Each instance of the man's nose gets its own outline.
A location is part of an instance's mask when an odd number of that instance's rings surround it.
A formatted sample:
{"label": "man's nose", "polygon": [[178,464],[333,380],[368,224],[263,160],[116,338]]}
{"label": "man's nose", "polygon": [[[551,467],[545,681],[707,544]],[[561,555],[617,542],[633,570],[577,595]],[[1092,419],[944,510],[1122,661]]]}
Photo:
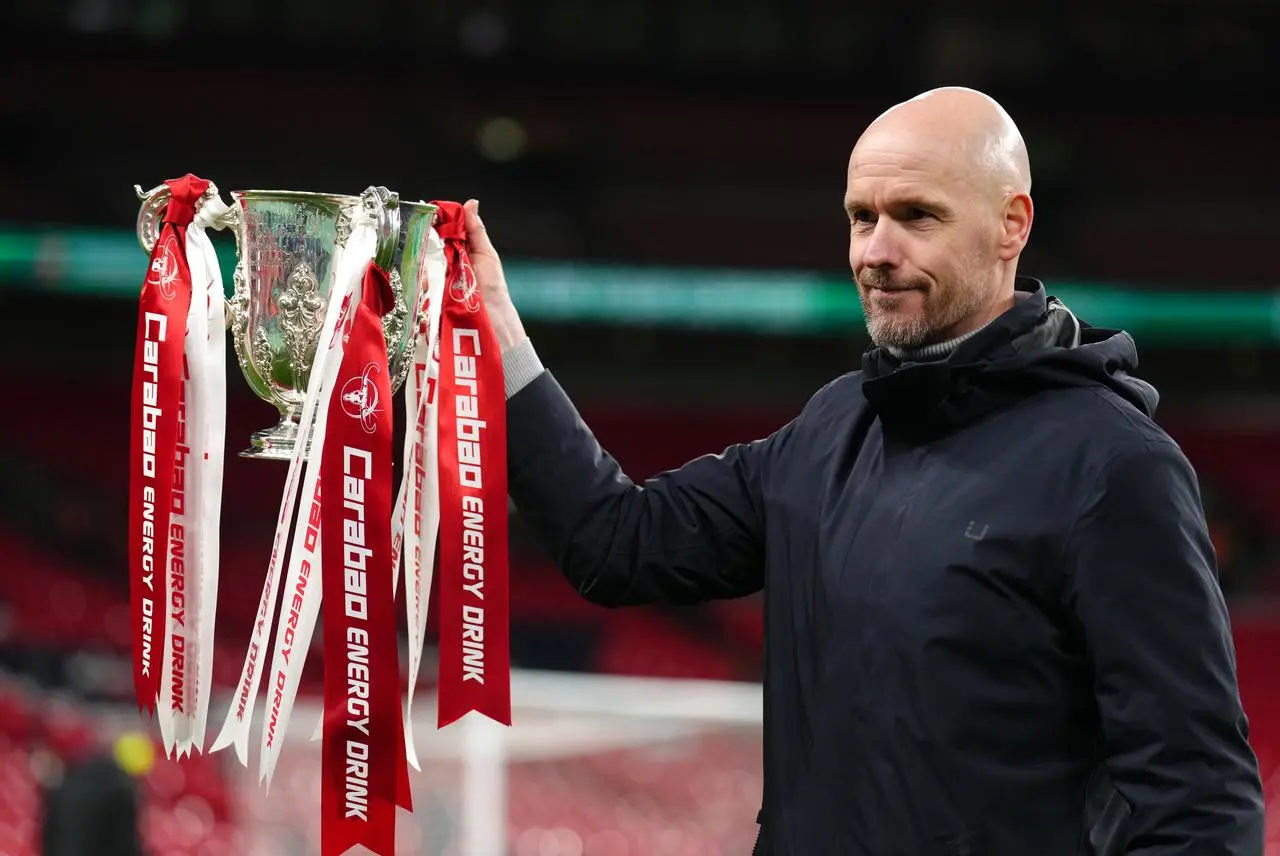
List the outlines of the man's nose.
{"label": "man's nose", "polygon": [[862,256],[862,264],[868,268],[897,267],[900,261],[900,247],[895,234],[894,225],[891,220],[882,217],[875,223],[870,235],[866,236]]}

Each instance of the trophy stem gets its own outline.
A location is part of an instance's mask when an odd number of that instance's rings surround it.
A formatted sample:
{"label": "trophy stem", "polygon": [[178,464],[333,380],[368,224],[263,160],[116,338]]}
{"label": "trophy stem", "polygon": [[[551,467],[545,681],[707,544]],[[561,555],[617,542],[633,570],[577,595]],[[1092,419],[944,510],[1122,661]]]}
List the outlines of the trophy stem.
{"label": "trophy stem", "polygon": [[278,423],[271,428],[254,433],[250,439],[250,447],[239,453],[240,457],[257,459],[287,461],[292,458],[297,438],[302,409],[301,405],[291,405],[281,409],[281,417]]}

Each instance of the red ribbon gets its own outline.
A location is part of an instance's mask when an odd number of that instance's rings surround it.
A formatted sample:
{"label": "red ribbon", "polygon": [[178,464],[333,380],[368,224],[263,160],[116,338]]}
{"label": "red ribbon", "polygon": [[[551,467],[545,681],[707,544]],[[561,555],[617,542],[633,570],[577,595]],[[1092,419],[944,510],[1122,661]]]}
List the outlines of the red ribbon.
{"label": "red ribbon", "polygon": [[193,219],[197,202],[210,183],[190,174],[167,182],[171,195],[141,290],[131,404],[130,537],[130,577],[135,696],[140,712],[153,713],[159,691],[166,624],[165,599],[167,590],[165,561],[173,487],[187,317],[192,296],[192,284],[185,251],[186,230]]}
{"label": "red ribbon", "polygon": [[505,725],[511,725],[509,631],[506,403],[500,350],[469,261],[463,208],[459,203],[439,201],[436,228],[445,245],[447,269],[440,338],[440,399],[438,415],[440,494],[439,582],[440,612],[438,727],[445,727],[473,710]]}
{"label": "red ribbon", "polygon": [[371,263],[363,280],[363,296],[351,317],[339,371],[329,403],[320,474],[323,497],[321,510],[324,658],[324,705],[322,781],[322,854],[333,856],[360,844],[383,856],[395,854],[395,806],[411,807],[399,688],[398,651],[391,546],[393,417],[387,353],[380,318],[394,304],[387,274]]}
{"label": "red ribbon", "polygon": [[190,625],[194,630],[198,616],[198,600],[190,599],[197,607],[188,611],[189,591],[198,584],[193,578],[189,587],[186,572],[187,543],[186,526],[196,521],[187,512],[188,504],[198,499],[187,494],[192,439],[189,433],[188,408],[191,392],[191,375],[188,355],[184,352],[177,410],[174,465],[171,479],[170,522],[168,527],[169,547],[167,575],[167,614],[171,612],[174,626],[170,627],[166,618],[166,654],[170,661],[170,680],[169,695],[171,712],[184,715],[193,707],[187,703],[197,690],[192,660],[187,658],[197,656],[194,648],[188,644],[186,629]]}

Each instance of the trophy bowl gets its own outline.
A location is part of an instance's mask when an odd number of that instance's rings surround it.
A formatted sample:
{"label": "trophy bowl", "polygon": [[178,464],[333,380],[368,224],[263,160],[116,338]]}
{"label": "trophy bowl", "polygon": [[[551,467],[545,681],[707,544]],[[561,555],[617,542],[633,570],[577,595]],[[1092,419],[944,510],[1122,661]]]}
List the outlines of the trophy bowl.
{"label": "trophy bowl", "polygon": [[[236,241],[237,262],[233,274],[233,295],[227,302],[227,319],[241,371],[254,393],[277,408],[281,416],[273,427],[254,433],[241,457],[288,461],[293,454],[312,365],[332,290],[338,259],[351,230],[352,219],[362,206],[376,223],[377,247],[373,261],[388,272],[395,299],[394,307],[383,319],[393,393],[400,388],[409,369],[419,306],[426,287],[424,252],[436,209],[427,203],[402,203],[396,194],[382,187],[371,187],[358,196],[276,190],[232,191],[233,204],[214,227],[231,229]],[[148,254],[156,241],[170,191],[162,184],[148,192],[135,188],[142,202],[137,225],[138,239]],[[212,184],[205,200],[218,196]]]}

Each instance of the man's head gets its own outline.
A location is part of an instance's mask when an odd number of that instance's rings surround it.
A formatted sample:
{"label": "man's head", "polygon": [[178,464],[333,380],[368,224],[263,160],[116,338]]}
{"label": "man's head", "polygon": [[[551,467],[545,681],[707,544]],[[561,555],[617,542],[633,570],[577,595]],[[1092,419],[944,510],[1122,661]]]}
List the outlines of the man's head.
{"label": "man's head", "polygon": [[1029,160],[1023,139],[1009,115],[991,98],[973,90],[953,87],[932,90],[892,108],[873,121],[858,141],[850,157],[845,203],[850,220],[850,262],[874,344],[909,349],[945,340],[980,328],[1011,305],[1017,260],[1028,239],[1033,217]]}

